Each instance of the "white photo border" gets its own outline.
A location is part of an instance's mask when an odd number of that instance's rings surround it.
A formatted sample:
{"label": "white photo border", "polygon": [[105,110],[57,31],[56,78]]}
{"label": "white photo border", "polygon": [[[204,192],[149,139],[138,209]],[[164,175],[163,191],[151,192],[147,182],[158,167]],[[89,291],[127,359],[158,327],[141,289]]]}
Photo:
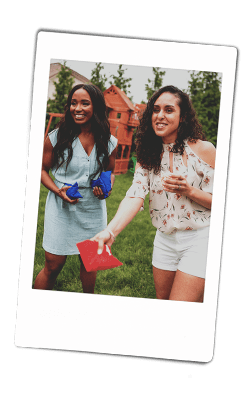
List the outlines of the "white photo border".
{"label": "white photo border", "polygon": [[[237,50],[233,47],[169,42],[153,40],[48,32],[40,31],[38,35],[34,76],[33,99],[28,164],[21,261],[20,270],[15,345],[23,347],[46,348],[138,356],[191,361],[208,362],[212,359],[214,349],[216,314],[220,267],[229,149],[230,135],[234,90]],[[222,81],[213,200],[208,253],[204,303],[177,302],[103,295],[95,295],[36,290],[32,290],[32,283],[39,198],[41,168],[50,63],[51,59],[73,60],[177,69],[222,72]]]}

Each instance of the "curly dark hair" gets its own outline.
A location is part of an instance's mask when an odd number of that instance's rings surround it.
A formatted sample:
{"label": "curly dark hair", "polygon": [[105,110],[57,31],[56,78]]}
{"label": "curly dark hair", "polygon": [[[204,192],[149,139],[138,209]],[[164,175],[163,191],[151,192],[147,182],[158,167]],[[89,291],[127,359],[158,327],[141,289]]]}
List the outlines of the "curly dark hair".
{"label": "curly dark hair", "polygon": [[[65,163],[67,168],[73,156],[73,151],[72,144],[75,139],[80,133],[80,128],[74,121],[70,112],[70,108],[72,97],[75,91],[79,89],[83,89],[87,91],[91,99],[93,106],[93,115],[91,118],[91,130],[94,136],[97,152],[97,161],[99,166],[97,171],[92,174],[94,176],[100,173],[107,168],[109,162],[108,147],[108,142],[111,136],[110,129],[110,125],[107,117],[105,100],[102,91],[96,86],[92,84],[79,84],[74,86],[68,95],[67,102],[64,109],[64,115],[57,125],[58,130],[57,137],[57,142],[53,149],[54,165],[57,169]],[[68,156],[65,160],[64,151],[68,148]],[[102,161],[100,160],[100,156],[104,156]]]}
{"label": "curly dark hair", "polygon": [[153,169],[155,174],[159,173],[161,168],[161,155],[163,151],[163,143],[162,138],[156,135],[152,127],[152,117],[154,105],[159,96],[165,92],[171,93],[177,97],[180,110],[180,117],[182,121],[179,123],[177,138],[171,152],[183,154],[184,150],[184,140],[187,139],[192,142],[195,142],[199,139],[206,140],[205,134],[203,132],[202,127],[198,120],[197,116],[190,99],[188,95],[173,85],[163,87],[153,94],[153,95],[148,102],[145,110],[140,120],[140,123],[136,135],[136,148],[137,160],[143,168],[150,170]]}

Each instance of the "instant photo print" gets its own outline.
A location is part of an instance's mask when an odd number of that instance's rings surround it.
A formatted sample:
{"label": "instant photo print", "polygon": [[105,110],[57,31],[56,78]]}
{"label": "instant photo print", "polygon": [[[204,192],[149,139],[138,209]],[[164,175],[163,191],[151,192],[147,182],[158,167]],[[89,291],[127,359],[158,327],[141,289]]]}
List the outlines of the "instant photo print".
{"label": "instant photo print", "polygon": [[[66,350],[147,357],[165,359],[204,362],[211,361],[214,353],[216,320],[221,258],[228,161],[237,51],[234,47],[181,43],[144,39],[126,38],[50,32],[40,31],[37,36],[37,43],[35,61],[32,111],[23,230],[15,340],[16,346],[32,348]],[[72,65],[81,65],[82,69],[100,62],[104,65],[122,65],[126,68],[133,67],[137,74],[134,84],[140,86],[140,76],[147,76],[146,72],[156,66],[165,71],[170,80],[167,84],[183,88],[182,82],[178,82],[178,76],[191,71],[208,71],[218,73],[221,78],[221,92],[212,208],[207,261],[204,299],[203,303],[163,300],[159,300],[155,298],[129,297],[125,295],[91,294],[60,290],[35,290],[32,285],[36,243],[43,149],[49,81],[50,65],[58,62],[65,63],[73,69]],[[121,265],[113,269],[113,273],[124,267],[124,261],[118,257]],[[131,101],[139,103],[141,99],[136,98]],[[176,70],[176,82],[172,78]],[[113,254],[117,242],[111,248]],[[91,79],[89,71],[86,78]]]}

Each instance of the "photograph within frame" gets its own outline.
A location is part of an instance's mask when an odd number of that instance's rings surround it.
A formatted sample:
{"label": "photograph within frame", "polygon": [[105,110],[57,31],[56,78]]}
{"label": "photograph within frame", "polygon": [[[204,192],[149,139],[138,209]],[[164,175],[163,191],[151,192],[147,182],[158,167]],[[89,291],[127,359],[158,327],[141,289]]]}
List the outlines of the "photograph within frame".
{"label": "photograph within frame", "polygon": [[[71,350],[183,360],[207,362],[213,358],[218,289],[226,188],[229,144],[237,51],[232,47],[179,43],[134,39],[46,32],[39,32],[38,36],[34,77],[32,113],[24,220],[19,285],[17,318],[15,340],[16,346]],[[152,54],[154,54],[154,65],[164,68],[204,71],[220,71],[223,75],[221,98],[214,186],[213,203],[207,264],[205,300],[203,304],[171,301],[163,302],[151,299],[132,298],[119,296],[95,296],[86,294],[33,290],[31,284],[33,273],[37,218],[40,187],[41,166],[48,87],[48,78],[51,58],[85,61],[127,65],[141,65],[152,68]],[[84,48],[84,53],[79,57],[79,48]],[[109,48],[116,48],[116,52],[108,52]]]}
{"label": "photograph within frame", "polygon": [[[73,60],[57,60],[51,59],[48,83],[48,101],[54,98],[56,90],[54,82],[58,83],[58,78],[63,79],[62,72],[66,65],[65,71],[69,71],[70,75],[67,79],[74,79],[73,87],[78,84],[84,84],[89,82],[93,72],[99,64],[99,73],[103,68],[103,81],[106,77],[106,87],[104,92],[111,132],[118,140],[118,153],[115,167],[116,181],[112,193],[112,197],[107,199],[107,214],[109,222],[114,215],[120,203],[133,181],[134,167],[132,157],[136,158],[135,149],[135,132],[138,127],[139,121],[138,117],[144,110],[147,102],[145,85],[150,83],[153,87],[153,68],[139,66],[102,63],[95,63]],[[114,295],[129,297],[156,298],[152,269],[152,261],[153,245],[156,228],[152,225],[149,210],[149,200],[147,195],[144,205],[144,210],[138,214],[125,230],[121,232],[112,248],[113,255],[122,261],[123,265],[115,270],[110,269],[98,272],[95,287],[95,294]],[[58,291],[83,293],[80,278],[80,263],[77,255],[68,257],[66,263],[55,284],[54,290]],[[162,74],[162,87],[173,83],[184,92],[188,92],[192,82],[192,73],[196,79],[200,76],[200,86],[203,78],[208,88],[210,76],[204,77],[204,73],[213,75],[207,71],[192,71],[153,67]],[[36,276],[44,266],[44,251],[41,243],[43,234],[42,230],[45,204],[48,190],[41,185],[37,228],[33,283]],[[114,96],[114,83],[108,80],[119,71],[123,70],[123,80],[130,79],[127,93],[118,89]],[[60,120],[54,112],[49,113],[49,107],[47,107],[45,137],[56,127],[56,122]],[[213,72],[221,90],[222,74]],[[139,104],[133,101],[134,97],[142,100]],[[117,180],[122,181],[118,185],[116,190]],[[217,107],[219,108],[220,100],[219,96]],[[216,144],[216,140],[209,140]],[[146,237],[142,232],[147,232]],[[125,158],[125,153],[128,148],[128,151]]]}

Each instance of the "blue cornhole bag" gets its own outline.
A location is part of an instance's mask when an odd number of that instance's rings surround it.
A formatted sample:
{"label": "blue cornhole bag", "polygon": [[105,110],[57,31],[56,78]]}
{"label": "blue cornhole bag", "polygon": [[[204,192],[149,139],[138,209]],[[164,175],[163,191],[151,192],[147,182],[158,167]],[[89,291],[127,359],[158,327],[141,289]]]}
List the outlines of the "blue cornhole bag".
{"label": "blue cornhole bag", "polygon": [[66,194],[71,200],[79,198],[82,198],[82,196],[78,191],[78,189],[79,187],[77,182],[73,185],[65,183],[66,186],[71,186],[66,192]]}
{"label": "blue cornhole bag", "polygon": [[111,190],[111,171],[106,171],[108,172],[102,172],[100,176],[97,180],[93,180],[91,181],[91,185],[92,189],[97,186],[98,187],[100,187],[104,195],[104,198],[107,198],[109,193]]}

